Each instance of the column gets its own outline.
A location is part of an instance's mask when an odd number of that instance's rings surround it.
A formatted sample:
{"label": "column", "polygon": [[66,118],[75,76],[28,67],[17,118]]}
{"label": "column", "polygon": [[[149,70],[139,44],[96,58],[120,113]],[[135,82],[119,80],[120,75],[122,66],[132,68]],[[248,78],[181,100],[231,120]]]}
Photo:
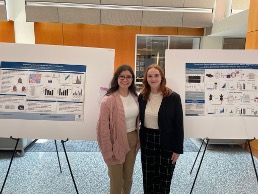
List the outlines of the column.
{"label": "column", "polygon": [[[258,1],[256,0],[250,0],[249,15],[248,22],[248,26],[246,38],[246,44],[245,48],[251,50],[258,50]],[[255,140],[251,142],[251,148],[253,153],[257,158],[258,156],[258,140]],[[258,131],[258,126],[252,126],[257,128]],[[256,138],[258,138],[257,136]],[[248,148],[247,149],[248,151]]]}

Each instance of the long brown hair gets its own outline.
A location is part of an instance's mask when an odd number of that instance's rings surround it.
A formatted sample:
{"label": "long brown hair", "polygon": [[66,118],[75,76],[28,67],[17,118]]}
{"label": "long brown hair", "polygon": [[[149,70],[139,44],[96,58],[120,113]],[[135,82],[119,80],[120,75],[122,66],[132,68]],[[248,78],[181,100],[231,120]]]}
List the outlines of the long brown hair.
{"label": "long brown hair", "polygon": [[163,70],[160,66],[156,64],[151,64],[153,65],[148,66],[144,74],[143,85],[144,86],[141,92],[142,96],[143,94],[143,99],[147,101],[149,98],[151,91],[150,85],[148,84],[147,79],[147,74],[150,69],[153,68],[157,69],[159,72],[161,77],[161,81],[159,90],[162,93],[163,97],[169,96],[172,92],[172,90],[166,86],[166,80],[165,75]]}
{"label": "long brown hair", "polygon": [[135,80],[135,75],[132,69],[129,65],[124,64],[119,67],[118,68],[115,72],[110,84],[110,87],[106,94],[107,96],[113,93],[119,89],[118,80],[119,75],[124,71],[129,71],[131,73],[132,77],[132,82],[128,89],[128,90],[136,96],[138,96],[136,91]]}

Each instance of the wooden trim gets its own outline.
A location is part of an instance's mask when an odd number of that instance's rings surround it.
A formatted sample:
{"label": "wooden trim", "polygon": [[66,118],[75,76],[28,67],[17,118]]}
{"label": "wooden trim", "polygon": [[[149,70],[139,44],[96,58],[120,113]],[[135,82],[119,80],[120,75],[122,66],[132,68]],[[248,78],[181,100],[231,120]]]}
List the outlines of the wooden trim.
{"label": "wooden trim", "polygon": [[258,31],[258,24],[257,20],[258,16],[258,1],[256,0],[250,0],[249,12],[248,19],[248,27],[247,32],[249,32]]}
{"label": "wooden trim", "polygon": [[247,49],[258,50],[258,31],[254,31],[252,32],[248,32],[246,35],[246,40],[245,49]]}
{"label": "wooden trim", "polygon": [[178,33],[178,28],[176,27],[143,27],[143,25],[140,29],[140,30],[139,34],[143,34],[156,35],[177,35]]}
{"label": "wooden trim", "polygon": [[114,67],[115,69],[122,64],[129,64],[134,70],[135,56],[135,39],[137,34],[160,35],[173,35],[196,36],[203,36],[205,30],[201,28],[196,29],[188,28],[166,27],[152,27],[130,26],[122,26],[100,25],[72,24],[50,23],[35,23],[35,40],[36,44],[49,44],[56,45],[79,46],[87,47],[106,48],[110,48],[115,49],[115,58]]}
{"label": "wooden trim", "polygon": [[0,21],[0,30],[1,28],[0,35],[0,42],[16,43],[15,42],[15,38],[14,27],[14,23],[13,21],[3,22]]}
{"label": "wooden trim", "polygon": [[63,45],[63,24],[61,23],[45,23],[35,22],[34,25],[35,40],[35,44],[42,44],[59,45]]}
{"label": "wooden trim", "polygon": [[75,46],[95,47],[100,48],[110,48],[115,49],[115,63],[114,65],[115,69],[122,64],[127,64],[134,68],[135,54],[135,36],[139,31],[141,27],[131,26],[120,26],[98,25],[93,25],[71,24],[63,24],[64,45]]}
{"label": "wooden trim", "polygon": [[178,28],[178,35],[193,36],[204,36],[204,28]]}

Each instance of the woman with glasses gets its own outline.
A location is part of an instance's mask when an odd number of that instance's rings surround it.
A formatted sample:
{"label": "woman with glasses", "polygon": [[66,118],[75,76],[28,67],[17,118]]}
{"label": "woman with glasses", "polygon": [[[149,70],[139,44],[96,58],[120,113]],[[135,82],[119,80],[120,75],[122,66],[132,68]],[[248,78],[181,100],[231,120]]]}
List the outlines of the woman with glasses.
{"label": "woman with glasses", "polygon": [[99,119],[97,125],[97,138],[98,144],[105,162],[108,167],[108,173],[110,180],[110,194],[129,194],[131,190],[133,172],[136,156],[139,147],[138,134],[138,130],[139,126],[138,117],[139,112],[134,73],[131,67],[127,65],[121,65],[116,71],[111,82],[111,87],[107,92],[101,103]]}
{"label": "woman with glasses", "polygon": [[158,65],[155,64],[148,67],[144,75],[143,83],[144,87],[139,96],[140,117],[141,125],[140,131],[141,153],[144,193],[147,194],[153,193],[154,194],[160,193],[161,194],[169,194],[171,182],[175,165],[179,155],[183,153],[183,140],[184,136],[183,127],[183,114],[181,100],[179,95],[166,86],[166,80],[162,68]]}

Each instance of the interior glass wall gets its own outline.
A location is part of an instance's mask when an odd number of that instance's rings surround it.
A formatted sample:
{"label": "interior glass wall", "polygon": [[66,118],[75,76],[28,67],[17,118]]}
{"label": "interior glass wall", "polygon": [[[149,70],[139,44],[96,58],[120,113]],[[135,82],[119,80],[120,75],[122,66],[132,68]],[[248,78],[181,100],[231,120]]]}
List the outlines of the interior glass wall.
{"label": "interior glass wall", "polygon": [[240,50],[245,49],[245,45],[246,39],[244,38],[224,38],[223,43],[223,49],[238,49]]}
{"label": "interior glass wall", "polygon": [[142,82],[144,73],[148,66],[152,64],[156,64],[160,65],[165,71],[165,50],[168,49],[200,49],[200,37],[192,37],[186,36],[188,37],[180,36],[159,36],[141,35],[137,35],[136,40],[136,55],[135,59],[136,59],[135,63],[136,83],[138,92],[142,87]]}

